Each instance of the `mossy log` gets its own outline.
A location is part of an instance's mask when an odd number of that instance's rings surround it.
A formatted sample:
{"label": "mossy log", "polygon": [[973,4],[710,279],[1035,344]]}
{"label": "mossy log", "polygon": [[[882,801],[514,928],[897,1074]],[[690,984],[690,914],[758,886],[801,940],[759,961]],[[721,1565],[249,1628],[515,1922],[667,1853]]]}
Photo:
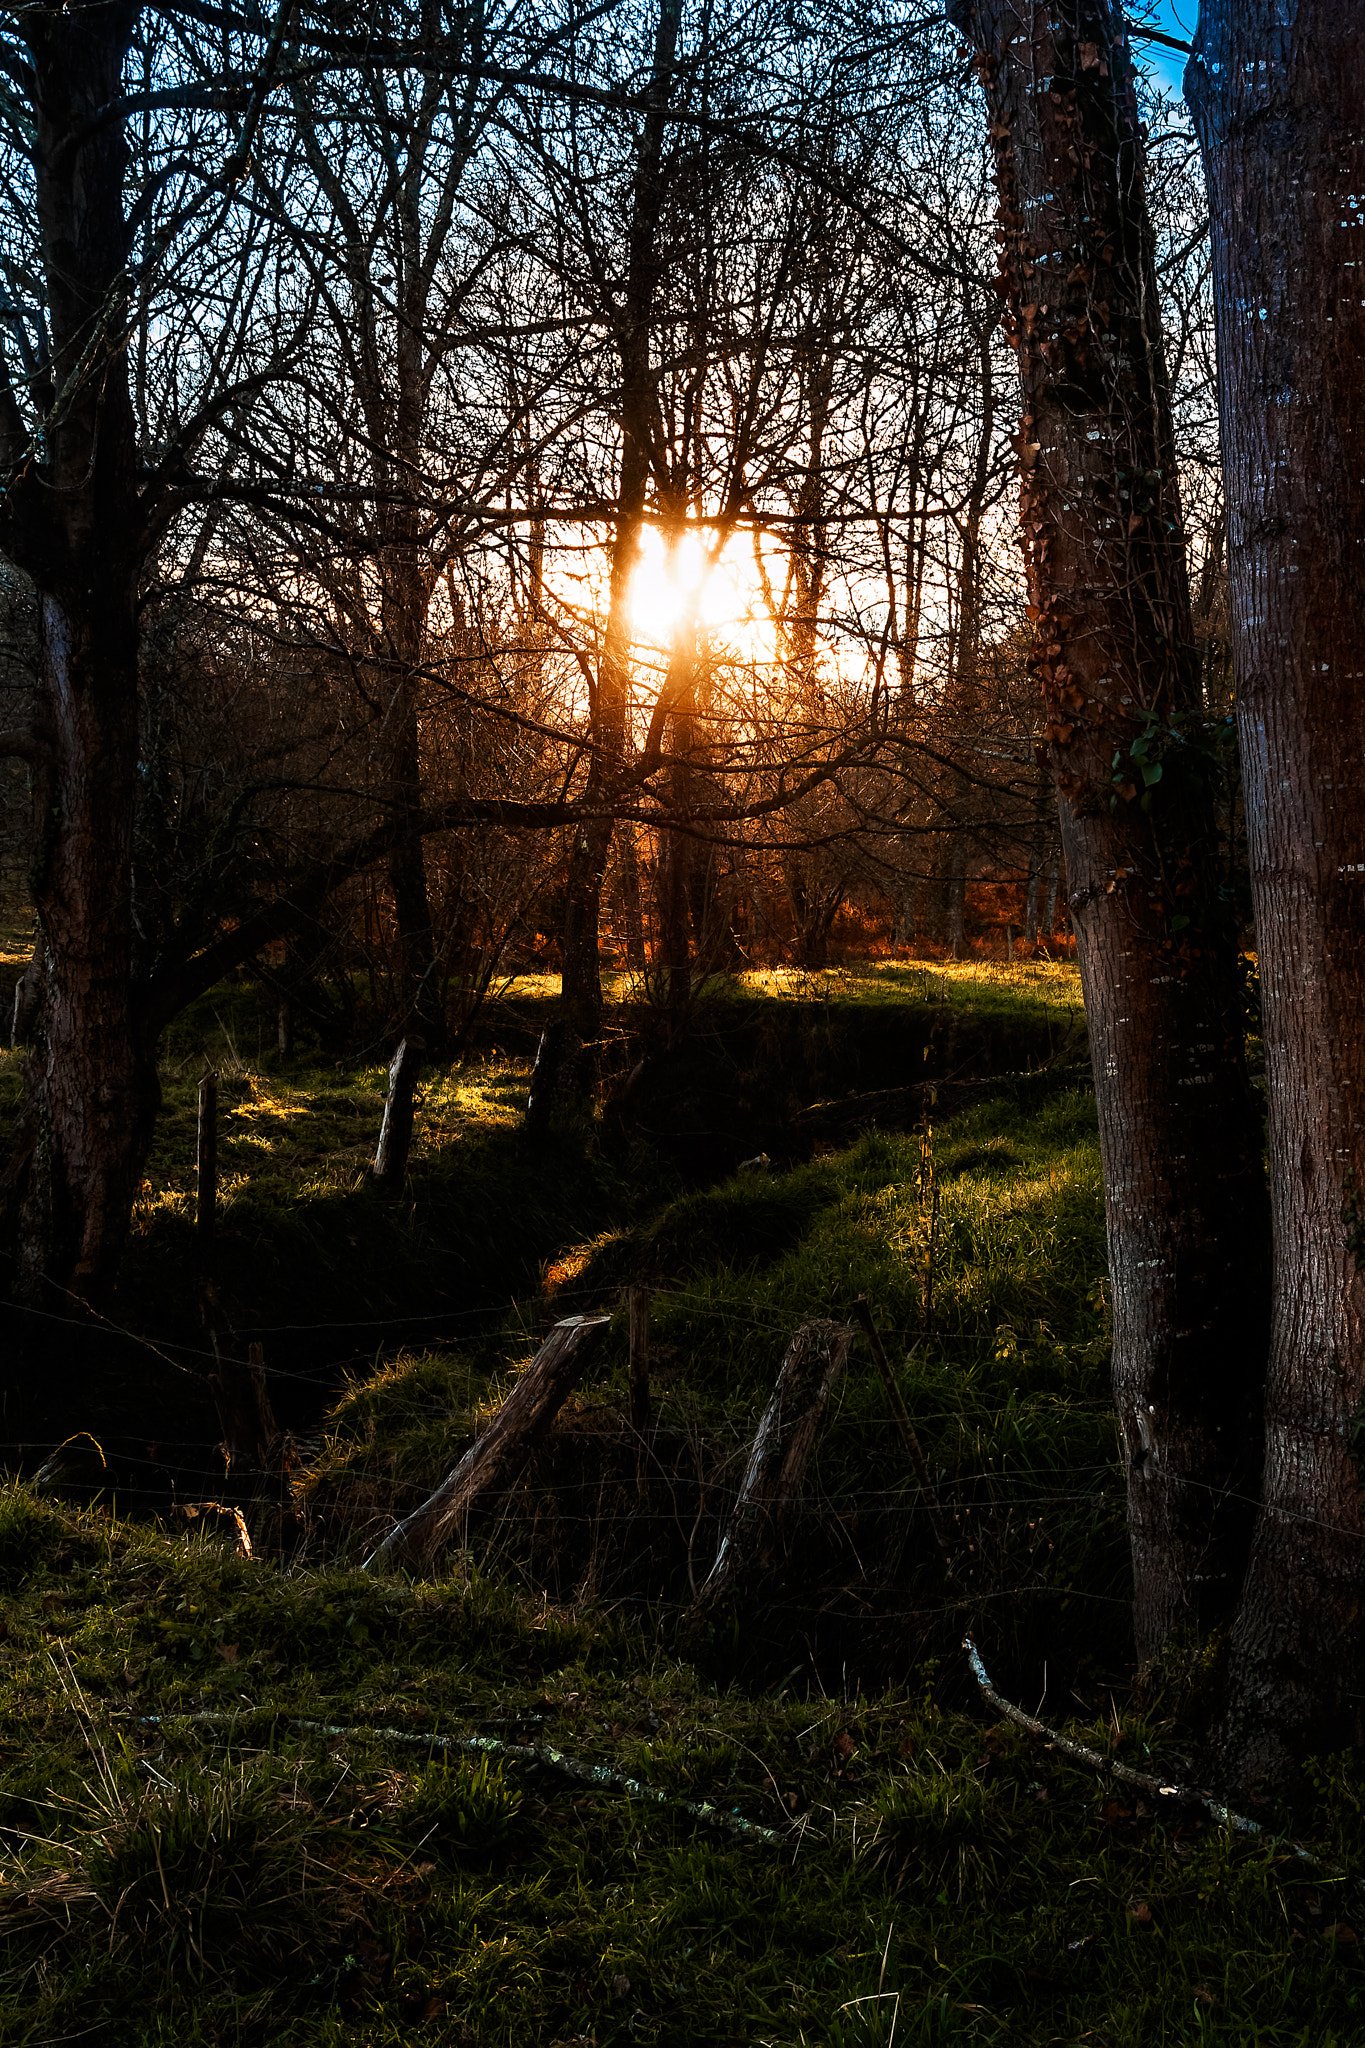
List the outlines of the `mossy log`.
{"label": "mossy log", "polygon": [[364,1569],[422,1565],[485,1497],[506,1488],[519,1472],[578,1381],[611,1321],[608,1316],[568,1318],[557,1323],[486,1429],[434,1493],[392,1530],[365,1562]]}
{"label": "mossy log", "polygon": [[713,1566],[694,1603],[689,1626],[695,1627],[728,1601],[745,1596],[782,1560],[787,1534],[799,1513],[802,1484],[828,1399],[846,1363],[855,1332],[847,1325],[819,1320],[802,1326],[791,1341],[752,1445],[735,1510]]}

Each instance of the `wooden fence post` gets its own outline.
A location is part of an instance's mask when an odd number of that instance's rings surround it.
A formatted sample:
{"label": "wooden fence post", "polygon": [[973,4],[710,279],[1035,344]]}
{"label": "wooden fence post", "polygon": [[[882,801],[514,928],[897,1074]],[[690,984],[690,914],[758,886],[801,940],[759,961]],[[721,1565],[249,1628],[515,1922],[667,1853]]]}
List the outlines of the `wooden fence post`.
{"label": "wooden fence post", "polygon": [[[279,1434],[267,1388],[262,1345],[251,1343],[246,1361],[221,1343],[217,1325],[209,1330],[217,1369],[208,1378],[222,1431],[222,1447],[230,1469],[235,1466],[255,1480],[266,1470],[273,1445]],[[225,1333],[229,1347],[233,1341],[229,1332]]]}
{"label": "wooden fence post", "polygon": [[801,1486],[830,1393],[844,1367],[855,1334],[850,1326],[819,1320],[799,1328],[785,1354],[772,1395],[755,1435],[736,1506],[709,1576],[698,1594],[689,1618],[689,1631],[727,1600],[748,1590],[779,1562],[787,1532],[797,1516]]}
{"label": "wooden fence post", "polygon": [[372,1172],[373,1177],[391,1189],[401,1188],[406,1169],[414,1127],[414,1091],[420,1071],[426,1041],[413,1034],[401,1041],[389,1068],[389,1087]]}
{"label": "wooden fence post", "polygon": [[200,1079],[198,1092],[197,1155],[197,1193],[196,1226],[199,1237],[206,1242],[212,1239],[215,1230],[217,1190],[217,1136],[218,1080],[217,1073],[211,1070]]}
{"label": "wooden fence post", "polygon": [[506,1487],[521,1469],[583,1373],[590,1358],[610,1324],[610,1317],[572,1317],[556,1324],[547,1339],[520,1377],[490,1424],[433,1494],[394,1528],[365,1561],[363,1569],[422,1565],[483,1498]]}
{"label": "wooden fence post", "polygon": [[548,1131],[550,1115],[559,1092],[562,1066],[569,1043],[568,1027],[563,1019],[555,1018],[545,1027],[539,1041],[525,1111],[524,1123],[528,1135],[537,1140],[543,1139]]}

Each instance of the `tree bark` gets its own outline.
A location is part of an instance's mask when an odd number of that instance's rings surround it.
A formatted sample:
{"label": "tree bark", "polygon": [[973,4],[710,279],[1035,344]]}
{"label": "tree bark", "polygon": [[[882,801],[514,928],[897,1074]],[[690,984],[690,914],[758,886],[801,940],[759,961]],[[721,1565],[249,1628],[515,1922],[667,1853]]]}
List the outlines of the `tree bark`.
{"label": "tree bark", "polygon": [[1022,382],[1021,515],[1052,766],[1091,1043],[1103,1163],[1114,1326],[1113,1378],[1127,1477],[1138,1657],[1151,1660],[1174,1630],[1228,1615],[1242,1579],[1260,1463],[1260,1394],[1267,1338],[1266,1211],[1258,1128],[1245,1064],[1234,939],[1219,902],[1216,834],[1202,730],[1175,459],[1136,101],[1121,12],[1113,0],[954,0],[950,15],[978,48],[996,165],[1002,291]]}
{"label": "tree bark", "polygon": [[37,677],[44,745],[37,771],[44,828],[33,869],[43,986],[26,1073],[27,1104],[39,1133],[20,1207],[20,1286],[29,1297],[98,1296],[113,1282],[159,1103],[154,1040],[134,983],[131,865],[138,754],[138,664],[135,604],[146,529],[124,355],[126,234],[121,203],[125,150],[121,126],[92,118],[117,97],[138,11],[134,5],[96,5],[75,16],[46,6],[28,11],[22,25],[34,68],[34,159],[39,234],[46,271],[52,346],[52,380],[34,391],[46,421],[40,443],[25,463],[23,419],[6,377],[0,371],[0,454],[23,470],[4,500],[0,544],[32,576],[38,591]]}
{"label": "tree bark", "polygon": [[1365,1296],[1360,1275],[1365,1142],[1365,364],[1365,9],[1358,0],[1204,0],[1186,82],[1211,200],[1222,451],[1228,499],[1232,635],[1269,1089],[1274,1308],[1267,1384],[1264,1495],[1232,1651],[1226,1759],[1232,1778],[1243,1783],[1282,1767],[1295,1753],[1361,1742],[1365,1681],[1365,1507],[1357,1451],[1365,1385]]}

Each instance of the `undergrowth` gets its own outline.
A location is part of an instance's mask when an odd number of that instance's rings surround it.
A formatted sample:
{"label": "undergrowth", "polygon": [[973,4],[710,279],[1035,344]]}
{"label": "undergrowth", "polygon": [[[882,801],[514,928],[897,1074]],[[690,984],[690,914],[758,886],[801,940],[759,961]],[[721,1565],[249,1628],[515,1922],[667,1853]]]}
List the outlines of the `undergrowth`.
{"label": "undergrowth", "polygon": [[[954,1514],[961,1597],[948,1600],[914,1478],[866,1348],[855,1347],[808,1478],[809,1504],[782,1580],[765,1587],[761,1612],[733,1619],[710,1648],[728,1672],[739,1658],[750,1678],[814,1666],[876,1683],[918,1655],[951,1655],[967,1613],[989,1615],[992,1643],[1010,1675],[1031,1683],[1045,1656],[1059,1670],[1120,1663],[1126,1649],[1126,1543],[1107,1370],[1109,1342],[1101,1194],[1092,1101],[1080,1091],[1031,1097],[1027,1086],[969,1110],[935,1133],[877,1134],[786,1174],[748,1174],[680,1197],[646,1220],[563,1252],[548,1273],[540,1326],[557,1312],[617,1311],[593,1375],[514,1492],[477,1532],[478,1555],[559,1599],[627,1599],[666,1616],[683,1610],[714,1557],[754,1430],[787,1342],[804,1320],[845,1315],[865,1292],[896,1362],[901,1393]],[[361,1554],[444,1475],[483,1426],[534,1337],[514,1323],[486,1344],[400,1357],[346,1389],[303,1488],[306,1509],[326,1541]],[[628,1422],[628,1354],[622,1288],[649,1285],[653,1427],[646,1457]]]}

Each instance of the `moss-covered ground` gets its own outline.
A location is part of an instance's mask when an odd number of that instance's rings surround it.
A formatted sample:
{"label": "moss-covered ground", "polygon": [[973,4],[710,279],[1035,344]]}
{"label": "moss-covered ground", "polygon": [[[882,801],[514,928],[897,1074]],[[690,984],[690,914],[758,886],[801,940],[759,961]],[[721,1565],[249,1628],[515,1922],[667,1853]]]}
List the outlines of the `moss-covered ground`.
{"label": "moss-covered ground", "polygon": [[[753,1170],[692,1177],[634,1130],[567,1124],[529,1151],[519,1121],[540,990],[474,1062],[427,1084],[413,1175],[397,1205],[364,1187],[383,1067],[232,1056],[251,1020],[222,1003],[217,1047],[182,1036],[167,1052],[166,1099],[120,1313],[191,1374],[195,1252],[189,1220],[193,1084],[209,1051],[223,1076],[226,1201],[217,1285],[261,1324],[358,1322],[366,1297],[388,1337],[422,1287],[440,1286],[426,1335],[350,1367],[310,1425],[279,1552],[271,1517],[244,1505],[257,1554],[241,1555],[230,1475],[206,1469],[196,1514],[159,1513],[78,1458],[68,1478],[0,1490],[0,2042],[156,2044],[682,2044],[1199,2043],[1325,2048],[1365,2039],[1358,1880],[1365,1843],[1365,1777],[1354,1759],[1327,1760],[1263,1837],[1232,1834],[1195,1806],[1163,1810],[995,1717],[974,1688],[959,1645],[969,1627],[1001,1687],[1102,1752],[1186,1783],[1203,1773],[1216,1643],[1139,1692],[1130,1673],[1122,1496],[1108,1396],[1102,1205],[1092,1099],[1074,1080],[1075,980],[983,975],[1004,1041],[993,1040],[984,991],[940,968],[870,972],[842,995],[792,984],[735,993],[800,1080],[871,1011],[863,1077],[891,1090],[884,1050],[898,1029],[921,1073],[938,1059],[934,1012],[958,1015],[958,1050],[987,1047],[984,1077],[884,1120],[859,1112]],[[819,1441],[784,1564],[698,1637],[687,1626],[787,1340],[807,1317],[843,1316],[866,1294],[935,1480],[957,1570],[946,1579],[871,1356],[855,1345]],[[420,1580],[359,1569],[375,1538],[450,1468],[556,1316],[600,1308],[614,1319],[588,1377],[519,1481]],[[645,1443],[629,1426],[624,1289],[650,1290],[652,1423]],[[278,1397],[297,1355],[280,1327],[265,1353]],[[1313,1842],[1311,1863],[1274,1836],[1278,1824]],[[1007,1060],[1012,1001],[1028,1059]]]}

